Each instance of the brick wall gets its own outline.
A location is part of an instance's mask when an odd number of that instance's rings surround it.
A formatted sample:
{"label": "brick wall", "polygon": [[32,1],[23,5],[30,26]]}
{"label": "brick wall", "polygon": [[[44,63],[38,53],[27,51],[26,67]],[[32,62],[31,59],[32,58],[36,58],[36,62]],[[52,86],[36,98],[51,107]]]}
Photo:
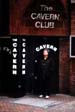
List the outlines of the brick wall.
{"label": "brick wall", "polygon": [[72,95],[75,95],[75,59],[71,59],[70,64],[70,91]]}
{"label": "brick wall", "polygon": [[[71,58],[70,61],[70,93],[73,95],[75,95],[75,58]],[[75,35],[75,3],[73,4],[71,4],[71,35]]]}
{"label": "brick wall", "polygon": [[70,61],[69,54],[69,38],[60,38],[59,43],[59,89],[61,93],[69,93],[69,92],[70,87],[69,89],[70,84],[70,68],[69,70],[70,66],[70,62],[69,59]]}
{"label": "brick wall", "polygon": [[71,35],[75,35],[75,4],[71,4]]}
{"label": "brick wall", "polygon": [[[21,0],[17,0],[17,2],[14,1],[16,0],[14,0],[9,4],[11,4],[10,7],[10,34],[25,35],[43,35],[43,34],[47,35],[51,35],[51,36],[55,34],[55,36],[62,35],[63,36],[68,35],[68,29],[67,22],[66,21],[68,20],[64,19],[64,23],[59,29],[58,27],[51,30],[52,29],[43,29],[45,30],[42,29],[38,30],[37,28],[33,27],[28,27],[25,25],[24,18],[23,16],[26,9],[30,3],[30,0],[26,0],[28,1],[24,0],[20,1]],[[62,0],[63,5],[64,5],[65,8],[66,6],[66,1],[68,0],[63,0],[65,1]]]}
{"label": "brick wall", "polygon": [[62,38],[64,39],[60,38],[59,43],[59,89],[60,93],[68,93],[72,95],[75,95],[75,58],[70,58],[69,55],[69,38]]}

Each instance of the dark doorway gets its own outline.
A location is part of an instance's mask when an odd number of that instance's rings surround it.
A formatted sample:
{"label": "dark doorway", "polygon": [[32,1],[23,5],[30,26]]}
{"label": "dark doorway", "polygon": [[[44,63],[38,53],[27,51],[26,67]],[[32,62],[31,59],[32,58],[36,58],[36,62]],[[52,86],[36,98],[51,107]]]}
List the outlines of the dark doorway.
{"label": "dark doorway", "polygon": [[[16,37],[14,35],[14,38],[17,38],[18,42],[17,40],[18,47],[17,45],[17,74],[15,75],[12,74],[12,56],[10,52],[12,51],[12,44],[11,38],[7,39],[0,39],[0,89],[2,92],[2,94],[11,95],[13,97],[19,97],[25,95],[27,93],[34,94],[38,94],[38,83],[39,83],[37,79],[37,60],[41,58],[42,52],[44,48],[45,47],[49,47],[49,55],[52,59],[54,62],[53,73],[49,75],[51,75],[51,83],[50,90],[53,95],[54,92],[54,94],[59,92],[59,38],[57,37],[53,37],[35,36],[30,36],[24,37],[26,36]],[[22,45],[25,38],[26,49],[25,54],[26,52],[25,62],[25,66],[26,64],[25,70],[23,67],[22,69],[23,62],[22,64],[23,59],[22,55],[23,47]],[[22,72],[22,70],[23,68],[26,73],[24,75]]]}
{"label": "dark doorway", "polygon": [[[26,83],[27,81],[26,86],[26,91],[30,93],[38,94],[38,87],[37,74],[38,76],[37,71],[37,61],[40,57],[41,58],[42,53],[43,49],[42,46],[44,45],[48,45],[53,46],[57,48],[57,49],[56,53],[55,51],[52,50],[54,49],[49,49],[49,55],[52,59],[54,62],[54,64],[53,73],[49,75],[52,75],[51,80],[51,85],[50,90],[52,94],[54,93],[58,93],[59,91],[59,41],[58,37],[51,37],[53,38],[49,37],[30,37],[28,38],[27,39],[27,46],[26,44],[27,48],[27,61],[26,59],[27,65],[27,72],[26,77],[27,75],[26,81],[27,79]],[[42,50],[39,50],[40,49]]]}

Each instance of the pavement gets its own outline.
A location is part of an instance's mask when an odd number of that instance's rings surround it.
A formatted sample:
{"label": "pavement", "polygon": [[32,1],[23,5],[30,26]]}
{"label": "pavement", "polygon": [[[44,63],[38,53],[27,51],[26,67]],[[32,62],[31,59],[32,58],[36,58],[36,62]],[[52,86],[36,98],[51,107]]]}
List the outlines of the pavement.
{"label": "pavement", "polygon": [[56,95],[51,95],[49,99],[42,98],[38,98],[38,96],[30,95],[26,95],[22,97],[18,98],[13,98],[5,96],[0,96],[0,112],[75,112],[75,97],[73,96],[62,94],[54,94]]}

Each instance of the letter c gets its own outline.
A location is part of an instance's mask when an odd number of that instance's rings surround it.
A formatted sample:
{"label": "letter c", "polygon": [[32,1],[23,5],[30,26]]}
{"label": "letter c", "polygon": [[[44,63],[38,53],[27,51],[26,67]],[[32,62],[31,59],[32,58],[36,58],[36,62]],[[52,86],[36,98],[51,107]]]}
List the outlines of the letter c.
{"label": "letter c", "polygon": [[35,24],[36,29],[37,28],[40,28],[40,22],[38,20]]}

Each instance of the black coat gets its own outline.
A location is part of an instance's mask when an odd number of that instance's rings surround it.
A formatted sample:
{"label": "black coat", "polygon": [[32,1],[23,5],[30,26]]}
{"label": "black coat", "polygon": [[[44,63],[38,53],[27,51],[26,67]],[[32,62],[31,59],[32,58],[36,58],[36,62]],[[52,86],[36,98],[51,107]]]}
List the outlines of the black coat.
{"label": "black coat", "polygon": [[49,58],[45,60],[44,59],[38,60],[38,61],[37,65],[38,63],[37,68],[38,71],[37,74],[38,72],[37,77],[40,78],[46,79],[51,78],[52,73],[54,69],[54,63],[52,59],[50,58]]}

